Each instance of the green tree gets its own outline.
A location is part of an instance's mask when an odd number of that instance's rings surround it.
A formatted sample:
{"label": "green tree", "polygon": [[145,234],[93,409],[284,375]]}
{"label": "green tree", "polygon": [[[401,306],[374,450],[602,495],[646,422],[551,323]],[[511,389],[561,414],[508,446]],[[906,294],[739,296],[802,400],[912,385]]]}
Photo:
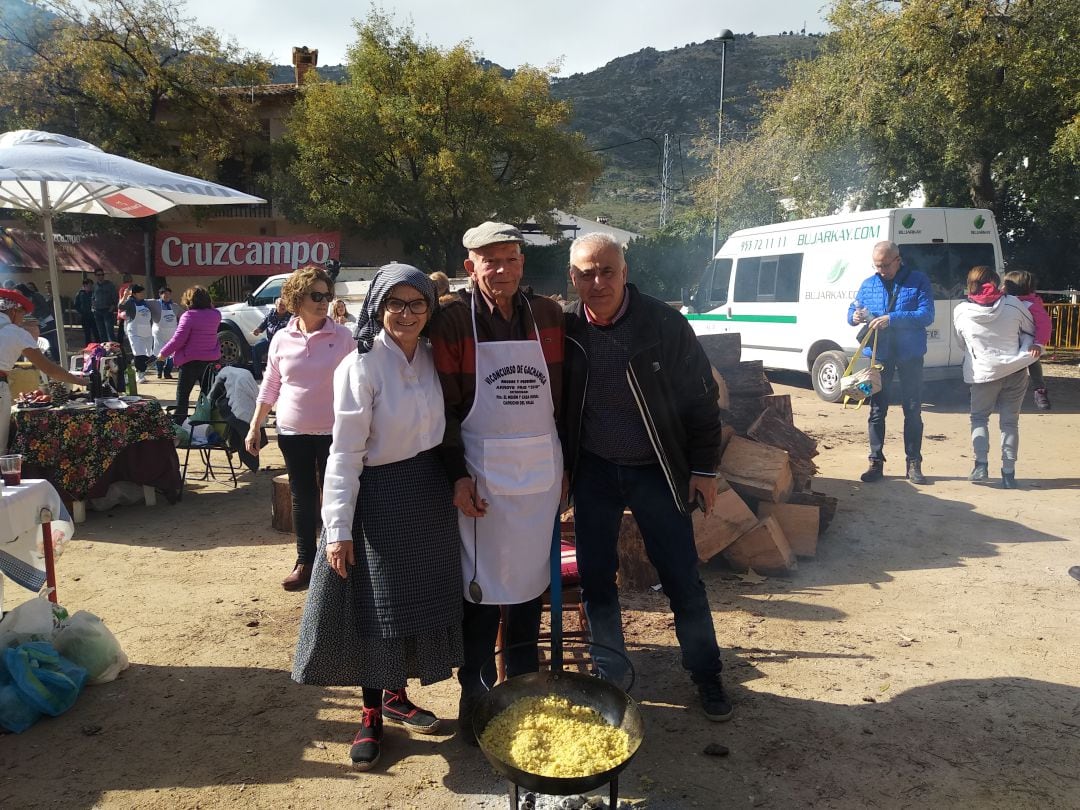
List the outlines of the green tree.
{"label": "green tree", "polygon": [[223,88],[266,83],[270,65],[186,17],[183,0],[41,0],[35,5],[51,13],[29,28],[0,22],[0,41],[11,55],[0,69],[0,103],[7,109],[7,124],[55,131],[82,138],[109,151],[171,169],[206,177],[216,177],[219,163],[238,152],[257,131],[250,103],[239,93],[223,92]]}
{"label": "green tree", "polygon": [[551,99],[547,72],[522,66],[510,76],[478,64],[479,58],[467,42],[445,51],[416,40],[411,29],[395,28],[384,16],[374,13],[357,25],[358,39],[348,53],[348,80],[341,85],[315,81],[307,83],[291,117],[276,178],[278,188],[275,197],[291,216],[321,225],[351,227],[369,236],[396,236],[431,269],[452,269],[460,267],[462,232],[476,223],[494,217],[513,222],[533,217],[551,226],[550,210],[584,201],[600,169],[598,161],[584,151],[582,138],[566,130],[570,106]]}
{"label": "green tree", "polygon": [[[1040,269],[1046,280],[1070,261],[1073,274],[1077,265],[1068,246],[1080,232],[1080,214],[1075,203],[1080,187],[1080,5],[1072,0],[906,0],[902,4],[865,0],[836,0],[829,19],[836,30],[826,36],[820,57],[794,65],[790,87],[765,98],[762,118],[749,143],[728,145],[717,158],[722,168],[721,195],[727,215],[737,212],[739,200],[761,200],[762,192],[784,200],[796,216],[826,214],[850,204],[872,207],[896,205],[921,188],[929,205],[988,207],[994,212],[1011,257]],[[709,179],[698,187],[699,205],[711,204],[716,192]]]}

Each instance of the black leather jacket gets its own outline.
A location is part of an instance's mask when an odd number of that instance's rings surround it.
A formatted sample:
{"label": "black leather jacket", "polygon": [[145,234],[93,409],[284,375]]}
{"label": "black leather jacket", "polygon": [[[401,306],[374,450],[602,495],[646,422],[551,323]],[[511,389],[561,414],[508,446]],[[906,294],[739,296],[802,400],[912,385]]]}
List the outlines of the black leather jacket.
{"label": "black leather jacket", "polygon": [[[627,373],[630,387],[678,508],[686,513],[690,472],[712,474],[718,465],[721,439],[721,420],[717,402],[718,390],[707,358],[686,318],[667,304],[639,292],[633,284],[626,284],[630,300],[626,317],[634,317],[635,329]],[[564,462],[570,474],[571,492],[579,453],[583,411],[589,372],[589,360],[585,349],[587,321],[580,300],[566,306],[566,351],[564,371]]]}

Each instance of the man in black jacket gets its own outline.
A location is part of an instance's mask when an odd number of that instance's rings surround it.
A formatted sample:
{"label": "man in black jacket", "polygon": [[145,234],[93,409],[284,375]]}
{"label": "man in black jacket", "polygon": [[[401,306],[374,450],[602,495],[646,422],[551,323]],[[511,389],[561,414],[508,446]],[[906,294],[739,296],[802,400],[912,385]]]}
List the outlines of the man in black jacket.
{"label": "man in black jacket", "polygon": [[[616,580],[618,535],[624,509],[631,509],[673,611],[683,664],[696,684],[706,717],[718,721],[729,719],[733,711],[721,684],[721,660],[705,588],[700,578],[690,513],[697,504],[709,515],[716,499],[715,471],[719,458],[721,428],[716,388],[707,359],[687,321],[678,311],[628,285],[623,246],[606,234],[594,233],[576,239],[570,250],[570,279],[581,300],[568,306],[566,318],[567,349],[565,363],[565,451],[575,509],[578,565],[592,640],[625,653]],[[620,682],[627,668],[623,658],[595,646],[591,652],[600,676]]]}

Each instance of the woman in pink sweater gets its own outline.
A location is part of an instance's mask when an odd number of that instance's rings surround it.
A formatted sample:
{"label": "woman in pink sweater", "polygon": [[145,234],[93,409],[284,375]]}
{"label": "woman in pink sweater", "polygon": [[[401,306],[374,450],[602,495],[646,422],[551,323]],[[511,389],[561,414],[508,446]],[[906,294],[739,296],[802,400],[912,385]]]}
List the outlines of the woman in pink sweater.
{"label": "woman in pink sweater", "polygon": [[181,315],[174,335],[160,350],[155,362],[163,362],[171,356],[179,370],[176,392],[176,406],[173,420],[181,425],[188,418],[190,393],[197,381],[202,393],[204,375],[209,365],[220,358],[220,349],[217,338],[217,331],[222,319],[220,312],[213,308],[211,297],[205,288],[196,285],[185,290],[181,298],[181,305],[187,310]]}
{"label": "woman in pink sweater", "polygon": [[316,534],[320,488],[330,450],[334,420],[333,401],[333,379],[335,370],[342,360],[357,349],[350,329],[335,322],[327,316],[335,285],[323,268],[312,265],[295,271],[282,287],[281,298],[293,318],[277,333],[270,345],[267,363],[257,400],[258,406],[245,443],[251,454],[259,454],[260,428],[275,405],[278,443],[288,472],[293,505],[293,522],[298,554],[293,570],[282,583],[286,591],[298,591],[308,588],[317,550]]}

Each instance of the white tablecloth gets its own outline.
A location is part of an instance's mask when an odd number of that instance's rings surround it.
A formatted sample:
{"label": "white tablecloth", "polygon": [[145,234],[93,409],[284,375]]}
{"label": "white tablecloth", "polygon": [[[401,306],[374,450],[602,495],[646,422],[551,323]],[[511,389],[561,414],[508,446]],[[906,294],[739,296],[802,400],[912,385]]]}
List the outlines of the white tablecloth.
{"label": "white tablecloth", "polygon": [[[0,491],[0,572],[27,589],[38,592],[46,581],[45,565],[39,516],[42,508],[50,509],[54,518],[51,525],[54,542],[63,542],[73,537],[74,525],[57,492],[50,483],[41,479],[24,479],[20,486],[4,486]],[[3,577],[0,575],[0,600],[2,600]]]}

